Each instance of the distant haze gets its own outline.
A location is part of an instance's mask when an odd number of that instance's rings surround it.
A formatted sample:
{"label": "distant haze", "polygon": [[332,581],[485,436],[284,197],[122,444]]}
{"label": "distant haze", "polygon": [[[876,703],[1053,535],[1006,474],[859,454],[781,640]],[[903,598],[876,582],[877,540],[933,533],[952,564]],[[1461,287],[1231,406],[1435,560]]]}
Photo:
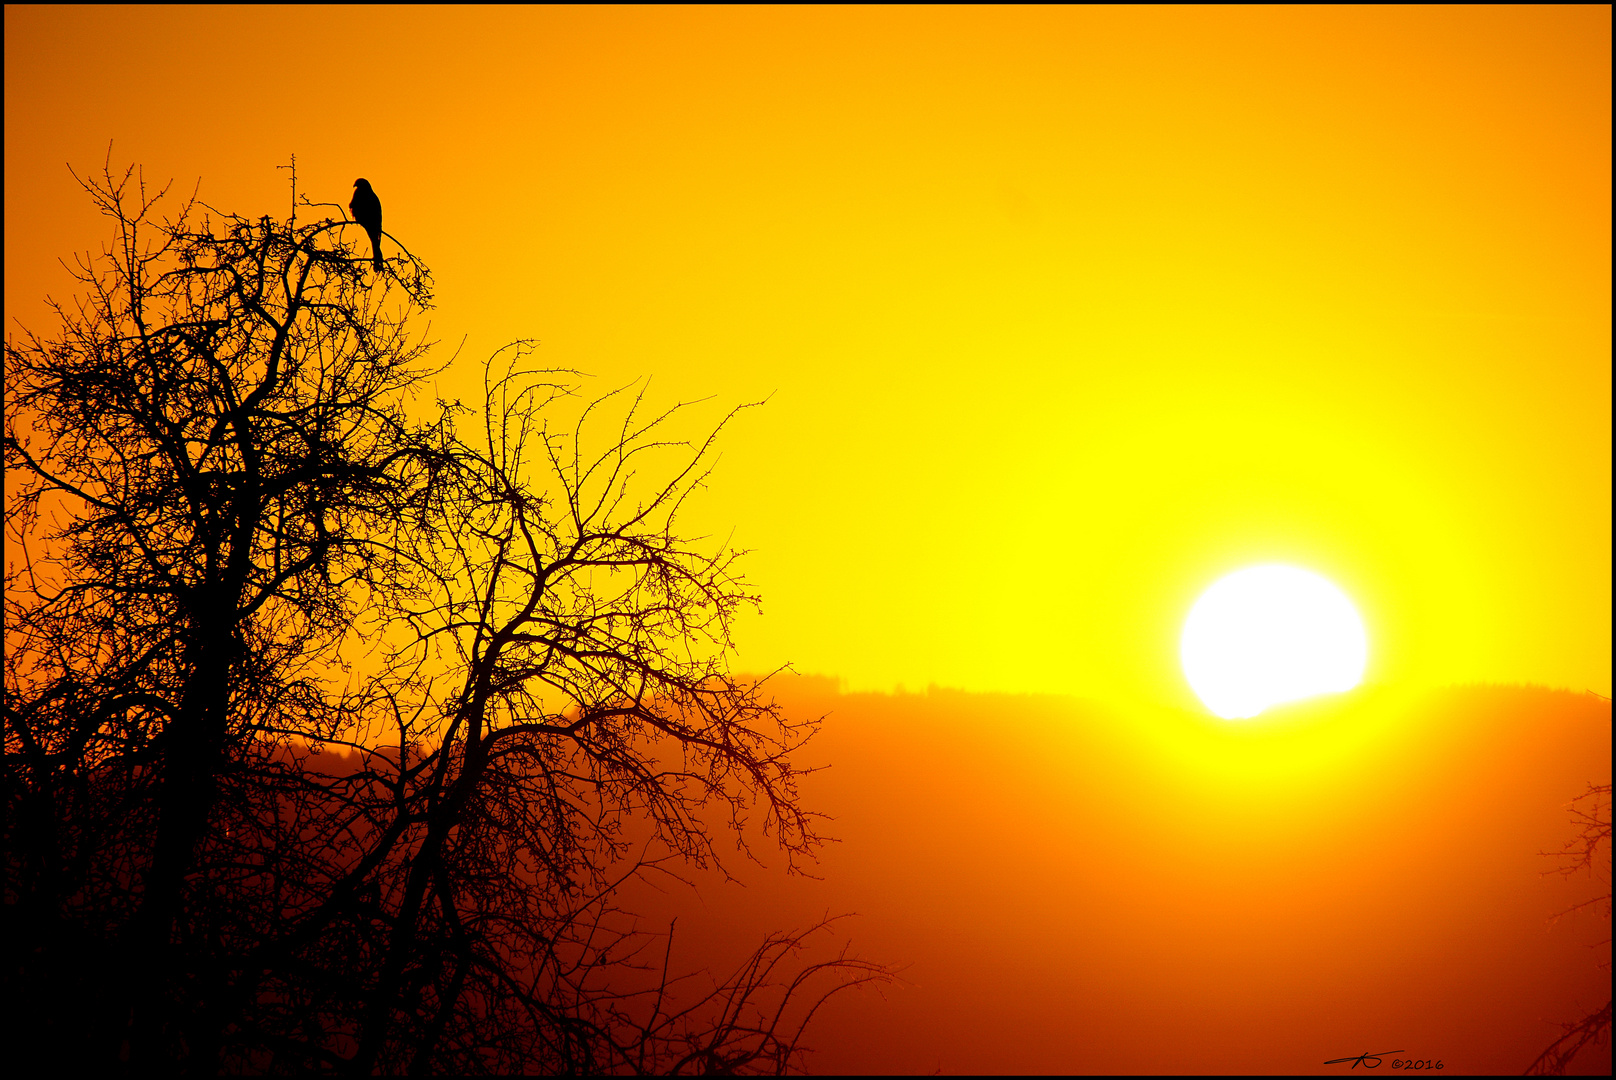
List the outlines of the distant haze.
{"label": "distant haze", "polygon": [[[1451,688],[1409,703],[1374,697],[1299,713],[1289,728],[1212,727],[1191,714],[1125,715],[1068,699],[951,693],[838,695],[826,681],[800,680],[783,688],[795,710],[829,715],[808,759],[834,763],[806,783],[810,803],[835,815],[820,882],[788,881],[735,860],[745,888],[702,877],[702,901],[682,905],[674,957],[722,966],[765,928],[805,923],[826,911],[861,913],[841,928],[862,955],[909,964],[905,986],[837,1000],[813,1036],[812,1072],[1338,1073],[1327,1059],[1393,1048],[1444,1062],[1449,1073],[1519,1073],[1572,1020],[1609,999],[1608,946],[1609,927],[1596,909],[1551,925],[1550,916],[1609,887],[1586,876],[1542,876],[1573,831],[1565,805],[1592,780],[1610,781],[1610,707],[1588,696],[1517,687]],[[1609,1047],[1578,1060],[1580,1070],[1609,1071]]]}

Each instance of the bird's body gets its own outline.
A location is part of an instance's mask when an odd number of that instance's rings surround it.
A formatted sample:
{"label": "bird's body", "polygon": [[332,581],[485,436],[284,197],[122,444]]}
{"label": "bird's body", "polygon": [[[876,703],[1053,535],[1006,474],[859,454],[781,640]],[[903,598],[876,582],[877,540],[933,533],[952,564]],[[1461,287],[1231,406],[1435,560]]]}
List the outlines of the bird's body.
{"label": "bird's body", "polygon": [[349,207],[355,221],[365,229],[371,241],[373,256],[373,268],[378,271],[383,270],[383,262],[380,253],[380,242],[382,230],[382,214],[381,205],[368,180],[361,178],[354,182],[355,189]]}

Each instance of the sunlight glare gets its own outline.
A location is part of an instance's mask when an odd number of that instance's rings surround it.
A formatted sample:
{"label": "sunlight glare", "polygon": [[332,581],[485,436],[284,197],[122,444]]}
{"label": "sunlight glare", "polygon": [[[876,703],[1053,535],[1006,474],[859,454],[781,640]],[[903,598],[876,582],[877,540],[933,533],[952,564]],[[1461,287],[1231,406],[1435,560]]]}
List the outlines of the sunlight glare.
{"label": "sunlight glare", "polygon": [[1192,608],[1184,624],[1180,647],[1182,667],[1193,690],[1212,712],[1223,719],[1250,719],[1274,704],[1351,689],[1361,681],[1367,658],[1367,641],[1362,622],[1348,597],[1320,575],[1292,566],[1273,564],[1248,567],[1223,577],[1206,590]]}

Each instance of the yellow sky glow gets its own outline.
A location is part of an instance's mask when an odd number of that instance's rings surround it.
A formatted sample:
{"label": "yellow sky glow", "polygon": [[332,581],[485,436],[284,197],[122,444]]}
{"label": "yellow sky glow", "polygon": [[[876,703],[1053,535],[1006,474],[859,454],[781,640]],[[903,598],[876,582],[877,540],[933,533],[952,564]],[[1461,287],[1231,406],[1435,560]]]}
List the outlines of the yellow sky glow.
{"label": "yellow sky glow", "polygon": [[[766,613],[742,626],[741,666],[759,670],[787,660],[861,688],[942,685],[1194,704],[1177,665],[1176,639],[1193,599],[1220,575],[1253,562],[1288,562],[1325,575],[1354,600],[1370,635],[1369,682],[1529,681],[1611,693],[1610,8],[796,8],[564,9],[82,9],[6,8],[6,314],[41,326],[43,294],[71,292],[56,258],[99,245],[108,234],[64,168],[142,162],[148,175],[244,215],[285,211],[287,156],[297,153],[300,191],[344,205],[357,175],[373,181],[392,232],[437,273],[433,334],[474,361],[515,337],[539,337],[547,362],[593,372],[602,390],[647,373],[661,401],[716,395],[709,411],[773,394],[735,426],[696,526],[745,546]],[[443,390],[477,398],[474,362]]]}

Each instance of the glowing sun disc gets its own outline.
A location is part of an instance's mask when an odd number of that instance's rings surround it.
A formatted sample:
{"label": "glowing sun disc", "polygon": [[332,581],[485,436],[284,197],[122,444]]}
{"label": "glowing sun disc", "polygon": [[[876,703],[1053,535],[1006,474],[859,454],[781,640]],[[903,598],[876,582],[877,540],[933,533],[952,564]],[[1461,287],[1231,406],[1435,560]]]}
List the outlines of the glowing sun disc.
{"label": "glowing sun disc", "polygon": [[1226,719],[1249,718],[1276,704],[1354,688],[1361,680],[1367,659],[1367,640],[1361,620],[1349,599],[1336,586],[1317,574],[1292,566],[1273,564],[1248,567],[1219,579],[1201,595],[1186,618],[1180,642],[1181,664],[1192,690],[1215,715]]}

